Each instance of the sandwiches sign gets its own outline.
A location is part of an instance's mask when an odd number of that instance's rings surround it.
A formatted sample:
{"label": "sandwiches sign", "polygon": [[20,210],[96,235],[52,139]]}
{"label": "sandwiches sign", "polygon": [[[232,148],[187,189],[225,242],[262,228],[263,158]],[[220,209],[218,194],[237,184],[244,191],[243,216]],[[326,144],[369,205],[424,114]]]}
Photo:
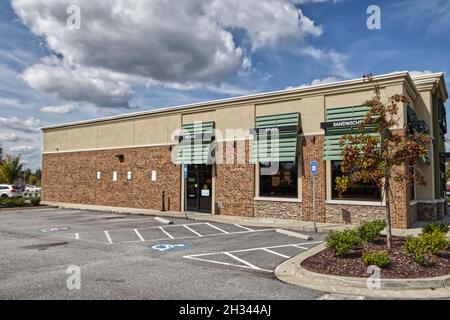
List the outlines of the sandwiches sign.
{"label": "sandwiches sign", "polygon": [[344,121],[339,121],[325,122],[321,123],[321,128],[324,129],[336,128],[349,127],[356,127],[360,125],[363,121],[364,120],[342,120]]}

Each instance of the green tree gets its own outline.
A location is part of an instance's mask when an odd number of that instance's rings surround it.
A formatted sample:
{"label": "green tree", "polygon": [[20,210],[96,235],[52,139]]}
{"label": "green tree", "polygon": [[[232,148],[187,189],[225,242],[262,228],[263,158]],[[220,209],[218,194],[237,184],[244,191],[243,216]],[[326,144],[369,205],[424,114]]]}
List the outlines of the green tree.
{"label": "green tree", "polygon": [[[419,167],[420,158],[427,155],[427,147],[431,141],[429,135],[419,132],[414,132],[404,135],[402,131],[395,129],[407,129],[406,125],[402,128],[398,114],[398,103],[406,104],[410,102],[408,97],[398,94],[389,98],[386,104],[381,101],[380,87],[376,84],[374,97],[364,103],[369,109],[356,134],[343,136],[341,140],[343,162],[342,166],[343,176],[336,178],[336,190],[342,194],[351,185],[356,182],[375,183],[382,190],[386,204],[387,248],[391,248],[392,229],[391,222],[391,201],[394,197],[391,186],[395,182],[398,187],[406,188],[414,180],[417,184],[424,185],[425,180]],[[368,135],[368,130],[377,135]]]}
{"label": "green tree", "polygon": [[4,183],[12,184],[18,179],[22,176],[22,164],[20,164],[20,160],[21,160],[20,156],[16,156],[6,155],[4,158],[2,163],[0,167],[0,180]]}
{"label": "green tree", "polygon": [[3,150],[1,146],[0,148],[0,166],[2,164],[3,160]]}

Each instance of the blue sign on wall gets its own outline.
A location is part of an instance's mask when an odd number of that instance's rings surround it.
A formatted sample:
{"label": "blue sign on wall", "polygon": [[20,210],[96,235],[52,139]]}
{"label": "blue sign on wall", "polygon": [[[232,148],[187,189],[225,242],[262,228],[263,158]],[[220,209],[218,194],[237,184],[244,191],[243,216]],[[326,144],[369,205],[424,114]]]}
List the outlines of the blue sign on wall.
{"label": "blue sign on wall", "polygon": [[318,171],[317,161],[311,161],[310,164],[310,171],[312,175],[317,175]]}
{"label": "blue sign on wall", "polygon": [[184,165],[184,178],[187,178],[188,176],[188,169],[187,165]]}

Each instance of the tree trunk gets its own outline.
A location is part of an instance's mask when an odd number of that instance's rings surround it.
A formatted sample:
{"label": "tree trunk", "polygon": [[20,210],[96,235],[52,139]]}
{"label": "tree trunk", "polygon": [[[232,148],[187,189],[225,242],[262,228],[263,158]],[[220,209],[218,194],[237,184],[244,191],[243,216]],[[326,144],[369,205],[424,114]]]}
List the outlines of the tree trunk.
{"label": "tree trunk", "polygon": [[388,177],[385,178],[384,192],[386,199],[385,198],[386,206],[386,241],[387,249],[389,250],[391,249],[392,237],[391,217],[390,202],[390,197],[389,199],[390,193],[390,182]]}

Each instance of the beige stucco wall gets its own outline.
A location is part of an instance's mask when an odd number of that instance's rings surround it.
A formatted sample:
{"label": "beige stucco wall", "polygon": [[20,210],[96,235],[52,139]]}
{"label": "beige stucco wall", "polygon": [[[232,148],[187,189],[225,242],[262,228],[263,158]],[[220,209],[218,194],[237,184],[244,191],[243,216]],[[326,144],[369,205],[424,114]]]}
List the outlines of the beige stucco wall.
{"label": "beige stucco wall", "polygon": [[[324,121],[325,109],[330,108],[359,105],[373,95],[372,89],[363,89],[359,86],[355,88],[350,86],[337,90],[312,92],[304,95],[296,95],[257,100],[253,103],[232,103],[203,108],[182,110],[178,112],[158,113],[110,121],[105,121],[64,128],[53,129],[44,131],[44,152],[56,152],[56,148],[60,151],[71,151],[155,145],[174,143],[171,136],[174,131],[180,129],[182,124],[191,123],[198,121],[215,121],[217,129],[221,131],[223,136],[218,138],[231,138],[225,136],[227,129],[245,129],[254,128],[255,116],[295,112],[300,112],[302,131],[304,135],[311,135],[324,134],[319,124]],[[395,85],[390,85],[382,90],[383,99],[396,93],[403,93],[403,86],[397,81]]]}
{"label": "beige stucco wall", "polygon": [[[431,91],[423,90],[425,91],[420,91],[420,95],[415,99],[413,106],[415,112],[419,120],[424,120],[431,130],[433,129],[432,120],[431,110],[432,104],[432,96]],[[420,169],[421,169],[426,181],[426,185],[422,186],[416,185],[416,200],[426,200],[433,199],[435,194],[434,189],[434,173],[433,175],[434,167],[433,169],[434,164],[432,160],[429,165],[424,164],[420,165]],[[432,155],[433,153],[433,147],[430,143],[429,150],[429,154]]]}

